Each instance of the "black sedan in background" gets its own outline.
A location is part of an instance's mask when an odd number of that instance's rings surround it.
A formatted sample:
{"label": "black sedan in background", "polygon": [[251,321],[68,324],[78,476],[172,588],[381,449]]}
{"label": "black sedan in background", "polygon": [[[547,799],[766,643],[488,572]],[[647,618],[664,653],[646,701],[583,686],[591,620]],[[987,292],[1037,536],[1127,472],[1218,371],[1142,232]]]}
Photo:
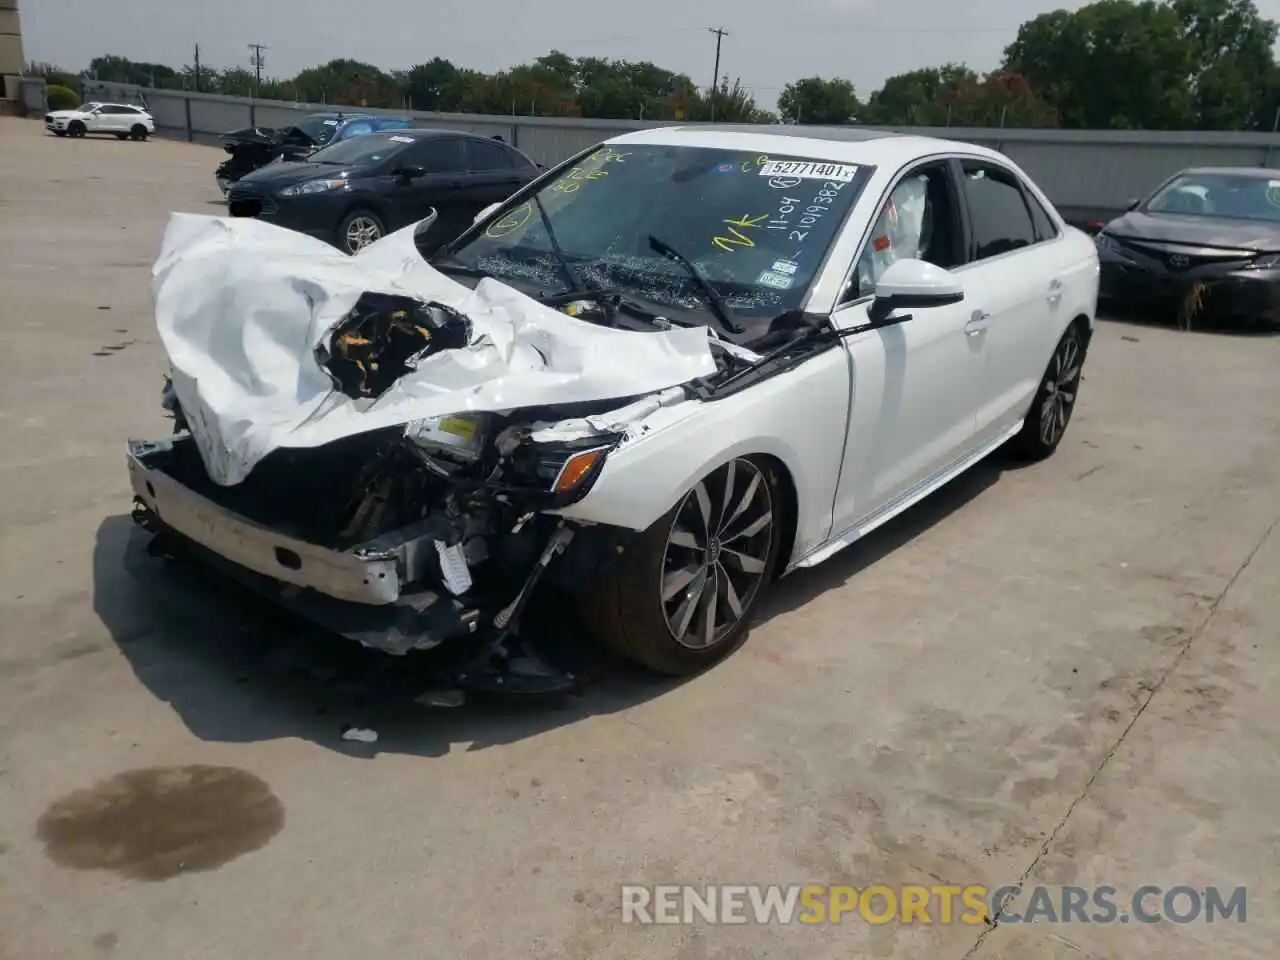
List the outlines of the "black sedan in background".
{"label": "black sedan in background", "polygon": [[352,254],[390,232],[425,218],[434,208],[440,217],[434,230],[443,239],[450,239],[465,230],[484,207],[505,199],[541,173],[539,167],[516,149],[496,140],[449,130],[402,129],[373,133],[335,143],[298,162],[277,162],[250,173],[234,184],[228,194],[229,213],[236,217],[255,217],[323,239]]}
{"label": "black sedan in background", "polygon": [[1183,171],[1166,181],[1146,200],[1133,203],[1127,213],[1105,225],[1096,238],[1101,270],[1099,297],[1104,307],[1145,307],[1173,311],[1180,325],[1189,328],[1198,317],[1274,327],[1280,324],[1280,171],[1260,168],[1196,168]]}

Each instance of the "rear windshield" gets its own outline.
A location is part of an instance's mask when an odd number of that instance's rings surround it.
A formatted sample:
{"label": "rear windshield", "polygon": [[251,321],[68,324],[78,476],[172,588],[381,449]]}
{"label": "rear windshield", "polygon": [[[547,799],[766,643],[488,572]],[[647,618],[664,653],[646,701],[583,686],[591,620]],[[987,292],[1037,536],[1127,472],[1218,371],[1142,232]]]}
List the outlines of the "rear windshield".
{"label": "rear windshield", "polygon": [[298,131],[317,145],[324,145],[333,139],[339,124],[339,120],[332,118],[309,117],[292,126],[292,129]]}
{"label": "rear windshield", "polygon": [[691,146],[614,144],[601,147],[577,164],[544,181],[535,196],[499,213],[457,247],[441,251],[441,260],[462,264],[503,280],[519,280],[561,294],[569,289],[557,257],[557,248],[581,286],[624,290],[662,304],[704,310],[707,302],[686,268],[654,247],[651,237],[692,261],[736,313],[772,316],[798,307],[871,172],[871,167],[830,160]]}

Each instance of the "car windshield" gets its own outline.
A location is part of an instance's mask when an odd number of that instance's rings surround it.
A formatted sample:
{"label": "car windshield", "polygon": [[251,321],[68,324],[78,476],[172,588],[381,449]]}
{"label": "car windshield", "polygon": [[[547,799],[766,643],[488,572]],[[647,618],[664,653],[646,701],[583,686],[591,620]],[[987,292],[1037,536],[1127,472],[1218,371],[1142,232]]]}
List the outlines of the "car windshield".
{"label": "car windshield", "polygon": [[309,117],[293,125],[291,129],[300,132],[317,145],[323,145],[332,140],[338,128],[338,120],[333,118],[315,117]]}
{"label": "car windshield", "polygon": [[1262,176],[1216,172],[1212,173],[1191,173],[1180,175],[1156,193],[1145,205],[1148,212],[1280,222],[1280,180]]}
{"label": "car windshield", "polygon": [[394,135],[386,136],[367,135],[344,140],[315,152],[308,159],[316,163],[366,166],[382,162],[404,149],[408,145],[414,142],[412,137]]}
{"label": "car windshield", "polygon": [[673,145],[607,144],[544,182],[533,196],[500,211],[458,245],[444,247],[434,261],[444,269],[454,267],[537,288],[539,293],[560,295],[577,288],[615,290],[662,305],[707,314],[711,308],[703,280],[737,320],[774,316],[798,308],[840,227],[873,170],[854,164],[749,151]]}

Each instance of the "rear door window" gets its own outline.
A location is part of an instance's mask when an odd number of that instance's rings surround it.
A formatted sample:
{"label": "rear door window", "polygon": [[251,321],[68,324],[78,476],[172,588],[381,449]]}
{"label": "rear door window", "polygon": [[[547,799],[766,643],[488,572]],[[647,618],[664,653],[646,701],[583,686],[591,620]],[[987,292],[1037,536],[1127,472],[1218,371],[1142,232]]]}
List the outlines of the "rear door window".
{"label": "rear door window", "polygon": [[1012,173],[994,165],[965,160],[963,164],[964,177],[963,184],[974,240],[974,259],[980,261],[1038,243],[1037,232],[1023,190]]}
{"label": "rear door window", "polygon": [[420,166],[428,174],[442,174],[462,171],[464,162],[461,146],[461,141],[455,137],[448,138],[433,138],[421,141],[405,150],[401,158],[404,166]]}
{"label": "rear door window", "polygon": [[471,170],[479,172],[510,170],[512,166],[510,154],[503,146],[495,142],[478,140],[468,140],[467,144],[468,162]]}

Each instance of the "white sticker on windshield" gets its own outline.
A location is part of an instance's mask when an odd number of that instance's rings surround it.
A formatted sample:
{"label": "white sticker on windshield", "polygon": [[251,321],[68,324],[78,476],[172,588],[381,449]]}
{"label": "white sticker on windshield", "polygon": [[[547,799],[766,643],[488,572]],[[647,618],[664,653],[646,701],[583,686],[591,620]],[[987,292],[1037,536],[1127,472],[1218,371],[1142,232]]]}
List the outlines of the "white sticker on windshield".
{"label": "white sticker on windshield", "polygon": [[772,272],[789,276],[793,276],[797,272],[798,264],[792,261],[784,260],[778,260],[773,263],[771,269]]}
{"label": "white sticker on windshield", "polygon": [[761,273],[757,279],[757,283],[777,289],[783,290],[788,289],[792,286],[793,281],[791,277],[782,274],[766,271]]}
{"label": "white sticker on windshield", "polygon": [[323,125],[332,126],[338,126],[338,120],[322,120]]}
{"label": "white sticker on windshield", "polygon": [[760,167],[759,175],[765,177],[783,177],[824,180],[839,182],[851,182],[858,169],[856,165],[811,161],[798,161],[770,160]]}
{"label": "white sticker on windshield", "polygon": [[411,137],[397,135],[393,135],[388,139],[394,142],[403,143],[413,143],[414,139]]}

